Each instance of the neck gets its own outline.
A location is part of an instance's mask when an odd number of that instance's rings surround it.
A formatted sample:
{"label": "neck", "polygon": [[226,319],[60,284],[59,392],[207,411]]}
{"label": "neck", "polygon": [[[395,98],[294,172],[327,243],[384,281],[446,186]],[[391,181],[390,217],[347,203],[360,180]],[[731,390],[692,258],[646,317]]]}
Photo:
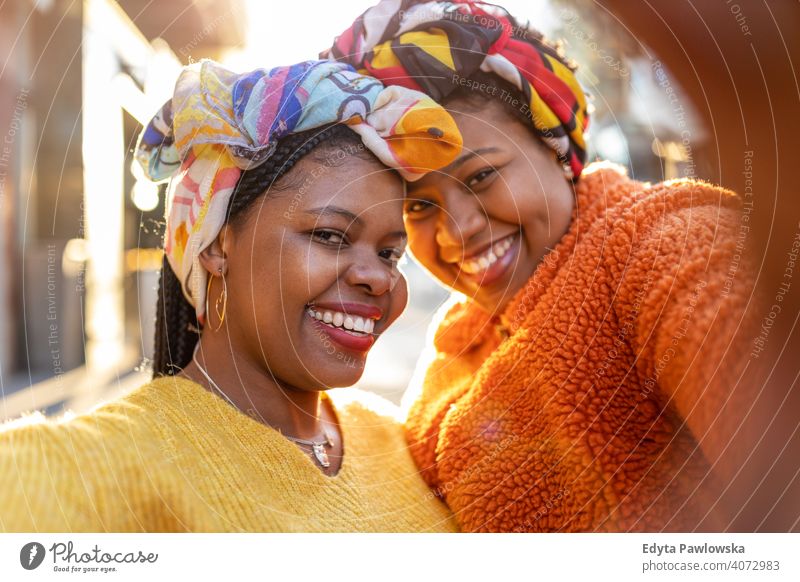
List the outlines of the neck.
{"label": "neck", "polygon": [[[182,374],[218,395],[220,391],[239,409],[288,436],[305,439],[319,438],[322,433],[322,424],[320,420],[320,392],[297,389],[281,381],[271,373],[265,362],[256,362],[243,350],[235,350],[224,333],[214,334],[205,333],[201,337],[194,358],[184,369]],[[203,374],[201,366],[209,376],[213,384]]]}

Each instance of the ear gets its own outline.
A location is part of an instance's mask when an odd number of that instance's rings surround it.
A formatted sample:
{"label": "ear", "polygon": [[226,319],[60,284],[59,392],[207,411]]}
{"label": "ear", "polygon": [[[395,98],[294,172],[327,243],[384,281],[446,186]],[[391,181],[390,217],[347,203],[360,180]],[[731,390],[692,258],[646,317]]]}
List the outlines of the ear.
{"label": "ear", "polygon": [[227,259],[232,243],[231,231],[226,224],[211,244],[200,252],[198,259],[201,264],[211,276],[225,275],[227,272],[228,263]]}

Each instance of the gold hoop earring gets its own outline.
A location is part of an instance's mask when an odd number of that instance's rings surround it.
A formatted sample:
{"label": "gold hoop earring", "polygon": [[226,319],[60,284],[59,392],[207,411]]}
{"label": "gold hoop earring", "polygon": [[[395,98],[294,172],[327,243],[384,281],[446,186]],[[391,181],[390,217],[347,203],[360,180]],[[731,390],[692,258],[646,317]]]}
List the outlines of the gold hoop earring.
{"label": "gold hoop earring", "polygon": [[[224,278],[221,274],[223,285],[223,289],[222,292],[215,302],[215,310],[219,319],[219,326],[213,331],[219,331],[221,328],[225,319],[227,303],[227,286]],[[220,303],[222,300],[222,311],[220,314]]]}
{"label": "gold hoop earring", "polygon": [[[219,267],[218,271],[222,277],[223,287],[222,292],[215,302],[215,310],[220,321],[217,328],[210,328],[215,332],[221,329],[225,318],[227,303],[227,290],[225,281],[222,275],[223,270]],[[209,273],[207,291],[205,300],[206,314],[206,321],[208,321],[210,312],[209,303],[210,289],[213,278]],[[222,302],[222,311],[220,314],[220,302]]]}

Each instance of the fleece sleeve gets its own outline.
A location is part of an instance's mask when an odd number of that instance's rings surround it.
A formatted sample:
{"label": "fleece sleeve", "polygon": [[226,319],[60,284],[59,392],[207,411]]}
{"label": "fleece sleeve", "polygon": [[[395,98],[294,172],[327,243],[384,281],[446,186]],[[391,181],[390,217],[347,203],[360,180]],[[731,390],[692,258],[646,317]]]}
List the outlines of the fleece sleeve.
{"label": "fleece sleeve", "polygon": [[664,184],[656,186],[614,222],[612,247],[620,249],[617,257],[619,289],[615,303],[616,316],[623,322],[633,322],[628,330],[637,358],[636,368],[643,391],[654,394],[664,407],[671,407],[693,434],[712,465],[725,455],[731,460],[732,451],[726,451],[727,445],[742,425],[753,395],[753,385],[743,380],[752,338],[753,286],[745,250],[749,225],[738,198],[728,191],[702,183],[689,181],[681,184]]}

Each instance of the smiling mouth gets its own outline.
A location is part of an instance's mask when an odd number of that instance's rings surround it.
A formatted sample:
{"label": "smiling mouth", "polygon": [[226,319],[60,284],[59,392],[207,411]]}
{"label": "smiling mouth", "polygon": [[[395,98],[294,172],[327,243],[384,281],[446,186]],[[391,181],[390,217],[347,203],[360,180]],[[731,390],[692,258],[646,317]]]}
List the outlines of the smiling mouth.
{"label": "smiling mouth", "polygon": [[331,328],[343,331],[355,337],[367,337],[373,335],[375,320],[347,314],[341,312],[309,307],[307,309],[308,315],[318,321],[318,322]]}
{"label": "smiling mouth", "polygon": [[508,253],[511,248],[518,233],[515,233],[492,244],[482,253],[461,261],[458,265],[463,272],[468,275],[481,277],[487,271],[497,262]]}

